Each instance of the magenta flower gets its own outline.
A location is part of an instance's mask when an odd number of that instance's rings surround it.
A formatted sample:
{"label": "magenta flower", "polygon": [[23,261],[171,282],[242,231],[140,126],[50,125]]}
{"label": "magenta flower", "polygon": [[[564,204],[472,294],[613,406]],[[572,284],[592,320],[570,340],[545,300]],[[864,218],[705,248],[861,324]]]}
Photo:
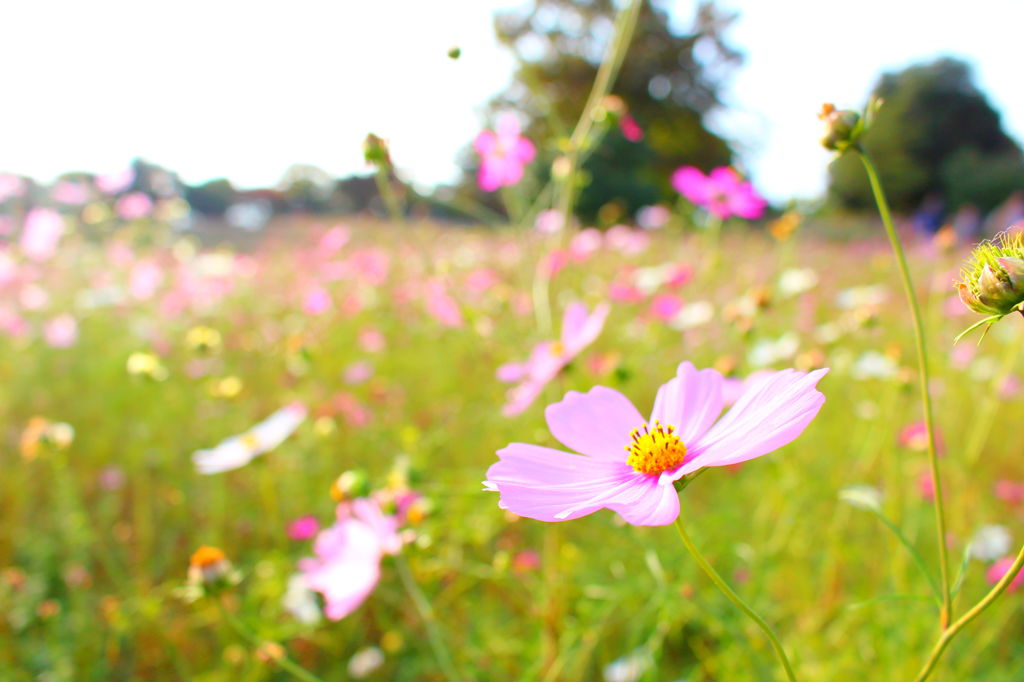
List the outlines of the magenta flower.
{"label": "magenta flower", "polygon": [[524,411],[540,394],[549,382],[584,349],[595,340],[602,330],[611,307],[606,303],[598,304],[589,315],[584,304],[578,302],[568,305],[563,316],[562,333],[559,341],[542,342],[534,347],[529,358],[522,363],[508,363],[499,367],[497,371],[497,378],[503,382],[518,383],[508,392],[507,401],[502,411],[505,416],[515,416]]}
{"label": "magenta flower", "polygon": [[319,533],[314,543],[315,558],[300,559],[299,569],[308,588],[322,594],[325,600],[325,616],[332,620],[340,620],[354,611],[371,594],[379,579],[381,558],[386,554],[395,554],[400,550],[402,542],[398,532],[398,518],[393,515],[385,515],[376,501],[370,498],[361,498],[338,506],[338,522]]}
{"label": "magenta flower", "polygon": [[120,197],[115,204],[115,211],[122,220],[129,221],[149,216],[152,212],[154,205],[153,200],[146,194],[142,192],[133,192]]}
{"label": "magenta flower", "polygon": [[[989,567],[986,573],[986,578],[989,583],[994,585],[1000,581],[1006,574],[1012,566],[1015,560],[1011,555],[998,560]],[[1024,571],[1021,571],[1012,579],[1007,587],[1007,592],[1016,592],[1024,581]]]}
{"label": "magenta flower", "polygon": [[707,210],[711,215],[724,220],[734,215],[748,219],[756,219],[762,216],[766,207],[766,202],[753,188],[750,182],[743,181],[737,172],[730,167],[720,167],[713,170],[706,176],[697,168],[690,166],[678,168],[673,174],[671,180],[673,187],[689,201]]}
{"label": "magenta flower", "polygon": [[485,130],[478,134],[472,145],[482,158],[478,176],[478,185],[484,192],[491,192],[505,186],[515,186],[522,178],[525,165],[531,162],[537,153],[532,141],[520,136],[521,129],[518,121],[513,114],[505,114],[499,118],[495,131]]}
{"label": "magenta flower", "polygon": [[650,419],[646,421],[626,397],[612,389],[597,385],[585,394],[570,391],[562,401],[549,406],[544,414],[551,432],[562,444],[582,454],[574,454],[535,445],[513,443],[498,452],[499,461],[489,468],[485,488],[500,492],[499,506],[520,516],[551,522],[579,518],[606,507],[632,525],[666,525],[678,518],[679,505],[675,482],[703,468],[735,464],[767,454],[793,441],[817,414],[825,398],[815,387],[827,368],[807,373],[785,369],[752,386],[721,419],[723,376],[713,369],[697,370],[689,361],[680,364],[677,375],[658,390]]}
{"label": "magenta flower", "polygon": [[307,515],[298,518],[291,522],[287,528],[287,534],[290,539],[298,541],[309,540],[315,536],[319,530],[319,522],[315,516]]}

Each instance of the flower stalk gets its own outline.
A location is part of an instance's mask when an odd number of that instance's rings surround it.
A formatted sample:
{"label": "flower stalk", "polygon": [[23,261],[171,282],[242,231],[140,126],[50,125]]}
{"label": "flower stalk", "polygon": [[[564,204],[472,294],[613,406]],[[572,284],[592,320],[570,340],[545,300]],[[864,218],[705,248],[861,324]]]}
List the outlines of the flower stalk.
{"label": "flower stalk", "polygon": [[934,484],[933,504],[935,516],[940,568],[942,605],[940,613],[940,627],[945,631],[952,619],[952,609],[945,522],[944,502],[935,439],[932,407],[929,386],[929,369],[922,317],[902,245],[894,226],[888,203],[874,164],[861,147],[855,144],[851,147],[863,164],[888,238],[895,256],[902,283],[910,310],[914,330],[924,419],[927,436],[927,447],[930,471]]}
{"label": "flower stalk", "polygon": [[787,679],[791,682],[796,682],[795,674],[783,647],[772,629],[760,615],[732,590],[722,577],[715,570],[699,551],[689,536],[679,518],[676,518],[674,524],[685,546],[700,567],[714,584],[731,602],[751,619],[763,632],[769,640],[785,672]]}

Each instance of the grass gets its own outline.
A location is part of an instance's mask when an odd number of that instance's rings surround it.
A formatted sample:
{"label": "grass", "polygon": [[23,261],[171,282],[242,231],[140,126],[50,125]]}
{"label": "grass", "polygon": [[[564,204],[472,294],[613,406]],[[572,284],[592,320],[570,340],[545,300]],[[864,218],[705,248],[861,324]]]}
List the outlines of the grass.
{"label": "grass", "polygon": [[[353,226],[352,241],[331,257],[317,256],[315,228],[282,230],[243,253],[164,242],[113,259],[109,246],[68,238],[54,260],[21,273],[4,291],[28,323],[27,334],[0,336],[0,400],[5,424],[0,483],[0,679],[286,680],[287,675],[236,637],[212,604],[178,599],[190,552],[203,543],[221,547],[245,576],[226,598],[228,608],[261,639],[283,643],[296,660],[325,679],[346,679],[350,656],[368,645],[382,648],[386,662],[370,679],[442,680],[423,622],[390,558],[375,592],[353,615],[339,622],[303,626],[281,606],[285,584],[310,544],[287,539],[287,522],[306,514],[332,519],[331,483],[340,472],[361,466],[379,486],[399,458],[407,457],[433,507],[402,556],[430,603],[456,667],[466,679],[552,680],[597,679],[611,662],[636,653],[646,680],[774,680],[780,677],[767,642],[699,572],[671,528],[623,527],[609,511],[557,526],[508,517],[479,485],[497,449],[514,440],[552,445],[542,408],[566,391],[604,383],[625,392],[644,412],[681,360],[751,372],[751,348],[795,332],[798,350],[768,366],[832,367],[820,387],[828,399],[820,415],[794,444],[736,470],[715,470],[701,477],[683,494],[683,522],[715,567],[776,628],[801,679],[910,679],[937,637],[937,610],[915,560],[874,515],[838,501],[840,489],[865,482],[883,490],[883,511],[936,571],[932,510],[918,490],[926,455],[898,444],[900,430],[919,419],[910,326],[887,247],[880,239],[833,244],[802,233],[781,247],[759,233],[728,231],[715,260],[696,237],[658,233],[640,254],[606,247],[556,274],[549,294],[556,321],[570,300],[605,301],[610,283],[631,278],[629,267],[688,263],[695,276],[675,292],[687,302],[710,301],[716,316],[706,324],[680,333],[651,314],[649,301],[616,304],[602,335],[524,415],[501,417],[505,387],[494,378],[496,366],[525,357],[542,336],[521,301],[530,299],[534,261],[559,243],[557,237],[416,225],[406,230],[369,222]],[[1001,523],[1021,542],[1021,511],[993,495],[996,480],[1024,480],[1020,449],[1021,398],[994,392],[1021,341],[1018,319],[1006,319],[975,349],[971,338],[954,350],[951,339],[975,317],[948,313],[946,303],[963,253],[940,253],[921,241],[909,253],[931,343],[954,572],[971,534],[982,524]],[[1019,595],[1009,594],[953,644],[935,680],[1016,680],[1024,676]],[[287,442],[240,470],[213,476],[196,475],[188,455],[243,430],[293,399],[313,414]],[[459,304],[464,326],[447,327],[426,312],[422,294],[427,278],[440,279]],[[65,449],[45,442],[30,454],[21,439],[33,416],[70,424],[75,438]],[[79,320],[79,339],[72,348],[50,348],[37,333],[44,320],[66,310]],[[165,275],[151,299],[125,294],[134,263],[155,257]],[[821,281],[810,291],[786,298],[776,288],[781,270],[812,267]],[[984,564],[971,560],[956,602],[960,613],[987,591]],[[164,381],[128,375],[126,358],[139,351],[157,353],[168,372]],[[880,304],[839,308],[839,291],[879,284],[888,294]],[[205,354],[187,348],[184,336],[198,324],[219,330],[223,347]],[[321,316],[303,313],[303,296],[314,285],[329,291],[334,308]],[[31,280],[51,297],[42,310],[21,310],[15,297]],[[862,378],[865,352],[894,359],[892,376]],[[357,360],[372,364],[372,378],[350,386],[342,375]],[[474,293],[466,278],[484,268],[494,272],[496,284]],[[210,388],[226,376],[241,379],[241,392],[228,398]],[[385,348],[372,353],[359,340],[371,328],[384,336]]]}

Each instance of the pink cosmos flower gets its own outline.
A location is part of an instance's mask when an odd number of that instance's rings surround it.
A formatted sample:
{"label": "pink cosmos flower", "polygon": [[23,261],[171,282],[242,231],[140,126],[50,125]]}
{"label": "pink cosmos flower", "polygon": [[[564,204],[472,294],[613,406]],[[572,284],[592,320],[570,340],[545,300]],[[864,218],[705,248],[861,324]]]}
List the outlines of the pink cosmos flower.
{"label": "pink cosmos flower", "polygon": [[123,170],[113,173],[97,176],[95,179],[95,184],[98,189],[105,194],[110,195],[114,195],[124,191],[130,187],[135,181],[135,171],[131,166]]}
{"label": "pink cosmos flower", "polygon": [[145,217],[151,214],[154,205],[152,199],[146,194],[142,192],[133,192],[120,197],[115,204],[115,210],[117,214],[122,220],[129,221]]}
{"label": "pink cosmos flower", "polygon": [[702,207],[717,218],[724,220],[734,215],[748,219],[756,219],[762,217],[767,203],[753,188],[752,184],[742,180],[738,173],[730,167],[720,167],[713,170],[706,177],[697,167],[685,166],[676,170],[671,179],[673,187],[692,203]]}
{"label": "pink cosmos flower", "polygon": [[65,313],[53,318],[46,323],[44,329],[44,338],[48,345],[55,348],[67,348],[73,346],[76,342],[78,338],[78,327],[77,322],[73,316]]}
{"label": "pink cosmos flower", "polygon": [[332,300],[329,292],[321,286],[315,286],[304,295],[302,309],[308,315],[315,316],[320,315],[326,312],[331,308]]}
{"label": "pink cosmos flower", "polygon": [[86,203],[89,198],[89,190],[87,186],[79,182],[65,181],[57,182],[50,191],[50,195],[53,200],[60,203],[68,205],[80,205]]}
{"label": "pink cosmos flower", "polygon": [[534,226],[537,231],[544,234],[554,234],[560,232],[565,225],[565,221],[561,212],[557,209],[548,209],[539,213],[536,218]]}
{"label": "pink cosmos flower", "polygon": [[520,363],[508,363],[499,367],[497,371],[497,378],[504,382],[519,382],[516,386],[509,390],[506,404],[501,412],[506,416],[514,416],[520,414],[536,399],[551,380],[600,334],[611,307],[606,303],[600,303],[589,315],[584,304],[576,302],[568,305],[563,316],[561,337],[559,341],[542,342],[534,347],[528,360]]}
{"label": "pink cosmos flower", "polygon": [[[997,561],[990,566],[986,573],[986,578],[989,583],[994,585],[1000,581],[1006,574],[1014,563],[1015,557],[1009,556]],[[1013,579],[1007,587],[1007,592],[1016,592],[1024,581],[1024,571],[1020,571]]]}
{"label": "pink cosmos flower", "polygon": [[636,215],[636,221],[638,226],[644,229],[649,230],[659,229],[667,224],[671,216],[669,209],[660,205],[650,205],[641,208]]}
{"label": "pink cosmos flower", "polygon": [[300,559],[299,568],[307,587],[323,595],[325,602],[324,614],[328,619],[339,620],[352,613],[372,592],[380,578],[380,561],[385,554],[397,554],[402,544],[398,531],[398,518],[392,515],[385,515],[376,501],[370,498],[359,498],[351,502],[340,504],[337,511],[338,519],[334,525],[320,532],[314,543],[314,558]]}
{"label": "pink cosmos flower", "polygon": [[495,131],[483,130],[476,138],[473,143],[475,150],[481,155],[481,164],[478,176],[478,185],[484,192],[491,192],[505,186],[514,186],[522,179],[525,165],[534,159],[536,150],[532,142],[520,135],[521,130],[519,122],[513,114],[505,114],[499,118]]}
{"label": "pink cosmos flower", "polygon": [[319,530],[319,522],[315,516],[307,515],[298,518],[291,522],[287,528],[287,534],[290,539],[298,541],[308,540],[314,537]]}
{"label": "pink cosmos flower", "polygon": [[431,279],[426,282],[425,292],[427,312],[444,326],[457,328],[463,326],[464,320],[457,302],[448,292],[447,288],[441,280]]}
{"label": "pink cosmos flower", "polygon": [[[905,426],[901,431],[898,438],[899,445],[913,451],[923,452],[927,450],[927,427],[923,421],[916,421]],[[935,444],[937,453],[941,455],[944,451],[944,442],[937,428],[935,430]]]}
{"label": "pink cosmos flower", "polygon": [[20,241],[21,248],[26,257],[37,262],[45,261],[52,257],[65,230],[65,224],[60,215],[56,211],[46,208],[34,208],[26,216]]}
{"label": "pink cosmos flower", "polygon": [[499,461],[489,468],[484,487],[500,493],[499,507],[521,516],[549,522],[575,519],[607,507],[632,525],[666,525],[678,518],[679,505],[675,482],[706,467],[730,465],[759,457],[790,443],[804,430],[821,408],[825,398],[814,386],[829,370],[822,369],[807,373],[791,370],[780,371],[750,388],[720,420],[723,376],[713,369],[697,370],[690,362],[683,362],[674,377],[658,390],[650,420],[645,420],[628,399],[613,389],[597,385],[587,393],[569,392],[562,401],[549,406],[544,414],[551,432],[561,442],[581,455],[534,445],[513,443],[498,452]]}
{"label": "pink cosmos flower", "polygon": [[145,301],[152,298],[164,280],[164,272],[160,265],[153,259],[141,259],[133,265],[130,272],[128,288],[132,298],[138,301]]}
{"label": "pink cosmos flower", "polygon": [[0,174],[0,204],[9,198],[21,196],[24,192],[26,187],[26,183],[21,177],[11,174]]}
{"label": "pink cosmos flower", "polygon": [[683,307],[683,300],[674,294],[664,293],[655,296],[651,302],[651,311],[654,316],[660,320],[664,321],[668,321],[674,318]]}
{"label": "pink cosmos flower", "polygon": [[619,118],[619,127],[622,134],[625,139],[631,142],[638,142],[642,140],[644,136],[643,130],[631,115],[627,114]]}

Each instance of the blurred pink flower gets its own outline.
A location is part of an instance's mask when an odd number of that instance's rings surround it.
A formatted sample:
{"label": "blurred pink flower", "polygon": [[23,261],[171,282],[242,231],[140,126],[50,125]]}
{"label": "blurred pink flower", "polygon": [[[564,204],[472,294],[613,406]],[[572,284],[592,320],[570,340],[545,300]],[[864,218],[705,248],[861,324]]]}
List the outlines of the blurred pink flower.
{"label": "blurred pink flower", "polygon": [[1014,506],[1018,505],[1024,501],[1024,483],[1004,479],[996,482],[994,488],[995,496],[1009,505]]}
{"label": "blurred pink flower", "polygon": [[666,293],[656,295],[651,302],[651,312],[657,318],[663,321],[671,320],[682,309],[683,305],[682,299],[675,295]]}
{"label": "blurred pink flower", "polygon": [[164,273],[159,264],[154,259],[144,259],[136,262],[132,267],[129,277],[129,294],[137,301],[145,301],[152,298],[164,279]]}
{"label": "blurred pink flower", "polygon": [[118,194],[131,187],[135,180],[135,172],[133,168],[129,167],[121,171],[113,173],[101,175],[95,178],[95,184],[98,189],[105,194],[110,195]]}
{"label": "blurred pink flower", "polygon": [[637,225],[642,228],[648,230],[658,229],[665,226],[669,220],[671,216],[669,209],[660,205],[652,205],[643,207],[637,212],[636,217]]}
{"label": "blurred pink flower", "polygon": [[541,562],[539,553],[534,550],[523,550],[516,553],[512,560],[512,567],[513,571],[519,574],[536,571],[540,566]]}
{"label": "blurred pink flower", "polygon": [[349,424],[356,427],[362,427],[369,423],[371,416],[370,410],[356,399],[352,394],[345,392],[337,392],[332,399],[332,406],[336,413],[338,414]]}
{"label": "blurred pink flower", "polygon": [[828,370],[822,369],[807,373],[790,370],[777,372],[751,389],[722,417],[722,376],[712,368],[700,371],[686,361],[679,366],[676,376],[658,390],[650,419],[645,421],[627,397],[612,389],[597,385],[587,393],[569,392],[562,401],[549,406],[544,413],[552,436],[578,454],[516,442],[497,452],[500,461],[489,468],[484,487],[500,493],[499,507],[521,516],[549,522],[572,520],[608,507],[632,525],[667,525],[679,515],[679,499],[674,482],[703,468],[735,464],[768,454],[796,439],[817,414],[826,398],[814,387]]}
{"label": "blurred pink flower", "polygon": [[533,143],[520,135],[520,125],[514,114],[504,114],[498,119],[496,131],[485,130],[478,134],[473,144],[475,149],[481,156],[481,164],[478,175],[478,185],[484,192],[491,192],[506,186],[514,186],[522,179],[525,165],[534,159],[536,152]]}
{"label": "blurred pink flower", "polygon": [[561,211],[554,209],[548,209],[538,213],[534,226],[537,231],[544,234],[554,234],[560,232],[566,224]]}
{"label": "blurred pink flower", "polygon": [[74,317],[65,313],[51,319],[45,324],[44,331],[44,336],[46,343],[52,347],[59,348],[65,348],[73,346],[76,342],[78,338],[78,324]]}
{"label": "blurred pink flower", "polygon": [[545,256],[538,264],[541,271],[549,278],[555,277],[570,262],[570,252],[565,249],[554,249]]}
{"label": "blurred pink flower", "polygon": [[323,233],[316,246],[316,255],[322,258],[328,258],[334,255],[346,245],[351,240],[351,233],[349,229],[342,225],[338,225]]}
{"label": "blurred pink flower", "polygon": [[766,203],[753,188],[752,184],[742,180],[738,173],[730,167],[720,167],[713,170],[706,177],[697,167],[685,166],[676,170],[671,179],[673,187],[689,201],[704,208],[711,214],[723,220],[735,215],[747,219],[756,219],[762,216],[766,207]]}
{"label": "blurred pink flower", "polygon": [[315,516],[307,515],[298,518],[291,522],[287,528],[287,534],[290,539],[298,541],[303,541],[313,538],[319,530],[319,522]]}
{"label": "blurred pink flower", "polygon": [[386,342],[384,335],[379,330],[374,327],[364,327],[359,332],[357,341],[360,347],[366,352],[374,353],[379,352],[385,348]]}
{"label": "blurred pink flower", "polygon": [[431,279],[426,282],[425,290],[426,304],[427,311],[438,321],[445,326],[458,328],[463,326],[464,322],[462,314],[457,303],[448,292],[444,283],[437,279]]}
{"label": "blurred pink flower", "polygon": [[65,180],[59,182],[54,185],[50,192],[51,198],[56,202],[68,205],[80,205],[86,203],[89,198],[89,189],[85,184]]}
{"label": "blurred pink flower", "polygon": [[9,235],[13,233],[15,229],[15,221],[9,216],[0,215],[0,235]]}
{"label": "blurred pink flower", "polygon": [[932,502],[934,499],[935,491],[934,480],[930,471],[924,471],[917,477],[917,490],[920,497],[927,502]]}
{"label": "blurred pink flower", "polygon": [[586,228],[575,235],[570,242],[569,251],[574,261],[581,262],[600,249],[604,241],[604,237],[600,231],[594,228]]}
{"label": "blurred pink flower", "polygon": [[650,236],[643,232],[624,225],[615,225],[606,232],[604,240],[608,248],[626,255],[636,255],[646,250],[650,242]]}
{"label": "blurred pink flower", "polygon": [[[1016,557],[1009,556],[998,560],[989,567],[986,573],[986,578],[988,583],[994,585],[1005,576],[1012,566]],[[1016,592],[1024,582],[1024,571],[1021,571],[1013,578],[1007,587],[1007,592]]]}
{"label": "blurred pink flower", "polygon": [[10,198],[22,196],[26,188],[26,183],[21,177],[11,174],[0,174],[0,204]]}
{"label": "blurred pink flower", "polygon": [[340,620],[353,612],[371,594],[379,579],[381,558],[387,554],[397,554],[403,544],[398,532],[398,521],[395,515],[385,515],[377,502],[370,498],[360,498],[338,506],[336,523],[320,532],[315,541],[313,549],[315,557],[301,559],[298,566],[307,587],[323,595],[325,602],[324,614],[329,620]]}
{"label": "blurred pink flower", "polygon": [[644,136],[643,130],[631,115],[625,113],[619,120],[619,128],[624,138],[631,142],[638,142],[642,140]]}
{"label": "blurred pink flower", "polygon": [[518,384],[508,391],[507,400],[502,412],[506,416],[514,416],[524,411],[539,395],[550,381],[584,349],[596,340],[602,329],[611,307],[606,303],[599,303],[589,315],[584,304],[576,302],[567,306],[563,316],[561,337],[559,341],[548,341],[536,345],[525,362],[503,364],[497,370],[497,377],[500,381]]}
{"label": "blurred pink flower", "polygon": [[471,272],[466,276],[465,283],[466,289],[472,293],[479,294],[486,292],[498,283],[500,279],[493,269],[487,268],[481,268]]}
{"label": "blurred pink flower", "polygon": [[33,208],[26,216],[20,240],[20,247],[25,256],[32,260],[39,262],[47,260],[52,257],[65,230],[65,224],[63,219],[54,209],[42,208]]}
{"label": "blurred pink flower", "polygon": [[369,362],[362,360],[353,363],[346,367],[343,373],[343,379],[347,384],[352,385],[363,383],[373,376],[374,371],[373,367]]}
{"label": "blurred pink flower", "polygon": [[128,221],[146,217],[152,212],[154,203],[151,198],[146,194],[142,192],[133,192],[120,197],[115,204],[115,210],[118,216],[123,220]]}
{"label": "blurred pink flower", "polygon": [[307,291],[303,299],[302,309],[307,315],[316,316],[320,315],[328,311],[332,305],[332,300],[328,291],[321,286],[315,286]]}
{"label": "blurred pink flower", "polygon": [[[927,451],[927,428],[923,421],[915,421],[905,426],[901,431],[898,437],[899,445],[912,451],[923,452]],[[935,431],[935,440],[936,452],[941,455],[944,450],[944,443],[941,436],[936,426]]]}

